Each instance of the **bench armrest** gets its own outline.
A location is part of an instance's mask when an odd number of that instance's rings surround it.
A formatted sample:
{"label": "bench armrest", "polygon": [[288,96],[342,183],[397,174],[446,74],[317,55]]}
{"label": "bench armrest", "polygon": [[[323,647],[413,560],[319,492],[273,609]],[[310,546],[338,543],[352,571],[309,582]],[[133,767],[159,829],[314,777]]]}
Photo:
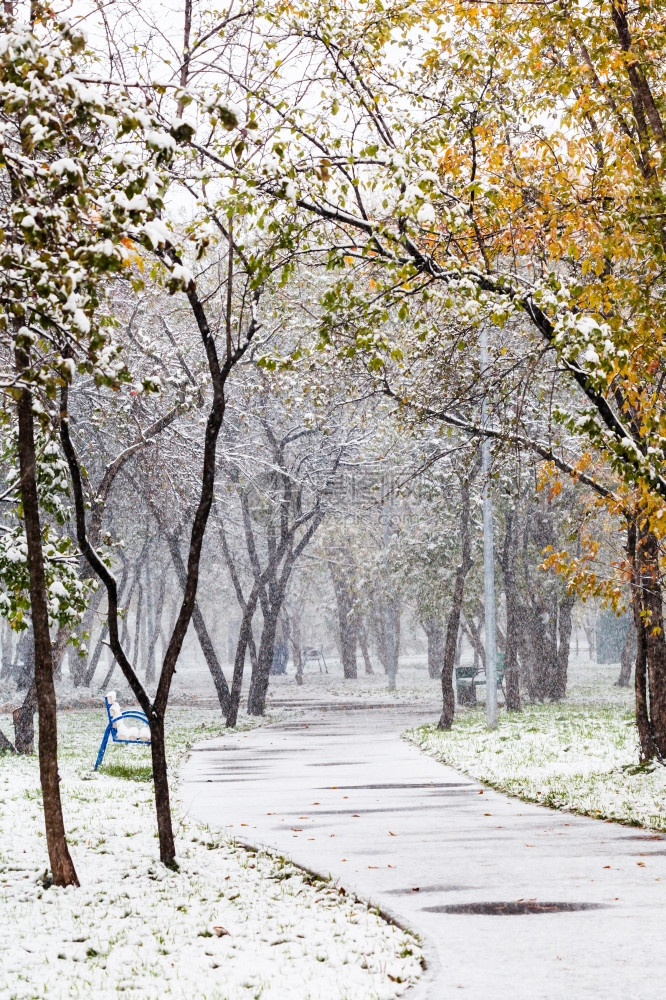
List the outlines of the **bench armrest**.
{"label": "bench armrest", "polygon": [[149,726],[148,720],[145,714],[141,712],[133,710],[127,710],[129,711],[123,712],[112,720],[112,723],[116,723],[124,719],[132,718],[142,721]]}

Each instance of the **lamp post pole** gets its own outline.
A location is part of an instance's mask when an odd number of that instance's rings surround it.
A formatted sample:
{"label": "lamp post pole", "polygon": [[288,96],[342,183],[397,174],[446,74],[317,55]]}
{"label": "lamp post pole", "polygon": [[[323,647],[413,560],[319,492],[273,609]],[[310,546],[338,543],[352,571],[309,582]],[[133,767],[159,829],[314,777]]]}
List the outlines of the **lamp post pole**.
{"label": "lamp post pole", "polygon": [[[483,509],[483,550],[484,572],[486,705],[487,729],[495,729],[497,725],[497,672],[496,627],[493,515],[489,476],[491,459],[491,441],[485,436],[482,443]],[[481,330],[480,345],[481,372],[483,376],[488,366],[487,328],[483,326]],[[482,406],[482,427],[487,426],[488,418],[486,398],[484,394]]]}

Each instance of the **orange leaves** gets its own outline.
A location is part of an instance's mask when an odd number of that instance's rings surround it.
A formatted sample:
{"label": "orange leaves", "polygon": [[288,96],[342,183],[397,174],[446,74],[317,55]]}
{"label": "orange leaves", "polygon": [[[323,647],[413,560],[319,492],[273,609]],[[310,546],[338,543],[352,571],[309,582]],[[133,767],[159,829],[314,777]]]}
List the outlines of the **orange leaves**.
{"label": "orange leaves", "polygon": [[548,488],[548,502],[551,503],[562,491],[562,483],[559,477],[555,466],[552,461],[542,462],[538,468],[537,473],[537,490],[542,491]]}
{"label": "orange leaves", "polygon": [[575,593],[584,600],[595,597],[618,614],[624,610],[622,585],[627,583],[631,570],[626,560],[611,564],[609,573],[608,568],[597,564],[600,551],[600,542],[584,530],[578,534],[577,545],[580,553],[573,555],[567,550],[556,551],[549,545],[544,551],[544,559],[539,568],[544,571],[552,570],[565,579],[568,593]]}
{"label": "orange leaves", "polygon": [[130,266],[133,262],[138,268],[142,274],[144,271],[144,261],[138,250],[137,245],[129,237],[123,237],[120,242],[130,251],[124,262],[125,266]]}

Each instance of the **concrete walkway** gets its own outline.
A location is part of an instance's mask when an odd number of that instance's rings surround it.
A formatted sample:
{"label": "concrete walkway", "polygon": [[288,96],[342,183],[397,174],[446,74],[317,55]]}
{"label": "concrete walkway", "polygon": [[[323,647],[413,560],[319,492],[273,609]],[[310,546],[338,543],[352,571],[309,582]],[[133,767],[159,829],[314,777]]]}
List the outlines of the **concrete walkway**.
{"label": "concrete walkway", "polygon": [[[354,708],[348,710],[316,708],[307,720],[280,724],[198,745],[184,766],[181,796],[189,814],[249,844],[270,846],[305,867],[327,875],[386,910],[422,936],[428,965],[423,984],[410,994],[436,1000],[452,997],[571,1000],[580,998],[662,1000],[666,997],[666,840],[643,831],[555,812],[496,793],[430,758],[399,738],[402,730],[431,716],[413,708]],[[537,912],[495,915],[451,910],[472,904],[472,910],[498,902]],[[537,908],[544,903],[587,905],[587,909],[545,913]]]}

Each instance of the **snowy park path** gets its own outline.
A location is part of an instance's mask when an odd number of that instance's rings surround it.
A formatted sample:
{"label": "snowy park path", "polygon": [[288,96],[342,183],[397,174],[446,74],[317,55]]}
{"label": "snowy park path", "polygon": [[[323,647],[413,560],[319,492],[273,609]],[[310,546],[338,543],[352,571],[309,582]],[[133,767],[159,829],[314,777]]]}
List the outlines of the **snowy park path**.
{"label": "snowy park path", "polygon": [[[460,996],[510,998],[516,1000],[576,1000],[582,998],[661,1000],[666,994],[666,840],[644,831],[548,810],[494,792],[427,756],[400,738],[401,731],[431,717],[420,708],[339,706],[310,709],[308,717],[197,745],[184,767],[181,795],[189,814],[249,844],[273,848],[302,866],[334,877],[342,885],[368,899],[421,935],[429,967],[422,983],[409,995],[434,1000]],[[588,904],[588,909],[496,915],[452,911],[445,908],[499,902],[531,908],[537,903]]]}

